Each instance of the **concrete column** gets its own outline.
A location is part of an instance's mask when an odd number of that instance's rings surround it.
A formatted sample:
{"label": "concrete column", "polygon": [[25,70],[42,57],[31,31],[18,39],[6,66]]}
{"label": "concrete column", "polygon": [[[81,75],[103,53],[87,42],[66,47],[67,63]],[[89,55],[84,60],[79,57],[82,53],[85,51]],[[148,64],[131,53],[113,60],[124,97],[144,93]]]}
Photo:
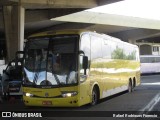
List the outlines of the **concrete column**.
{"label": "concrete column", "polygon": [[136,41],[131,39],[128,39],[128,43],[135,44],[136,44]]}
{"label": "concrete column", "polygon": [[18,50],[23,51],[24,43],[24,32],[25,18],[25,9],[21,6],[17,7],[19,8],[18,15],[19,13],[19,19],[17,20],[19,20],[18,24],[19,22],[18,26],[19,24],[18,29],[19,27],[19,32],[17,33],[19,33],[18,37],[19,37],[18,41],[19,40],[18,44],[19,42],[18,46]]}
{"label": "concrete column", "polygon": [[5,30],[6,42],[7,54],[7,58],[6,59],[7,61],[12,60],[10,59],[14,57],[11,52],[11,49],[14,54],[15,52],[15,48],[11,48],[14,47],[10,44],[15,44],[17,43],[12,43],[13,35],[12,24],[11,20],[12,22],[11,17],[12,19],[11,14],[12,10],[12,6],[3,6],[3,10],[4,22]]}
{"label": "concrete column", "polygon": [[4,17],[5,31],[6,38],[7,52],[7,61],[8,61],[12,60],[15,56],[16,51],[21,50],[23,50],[24,33],[24,20],[25,12],[24,8],[19,5],[14,5],[16,6],[3,6],[3,13]]}

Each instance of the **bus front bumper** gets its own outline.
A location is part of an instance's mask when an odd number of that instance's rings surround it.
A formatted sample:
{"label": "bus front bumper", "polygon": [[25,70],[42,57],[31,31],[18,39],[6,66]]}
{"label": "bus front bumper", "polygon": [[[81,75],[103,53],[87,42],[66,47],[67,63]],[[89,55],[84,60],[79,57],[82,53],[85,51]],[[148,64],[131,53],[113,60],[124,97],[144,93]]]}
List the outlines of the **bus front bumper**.
{"label": "bus front bumper", "polygon": [[77,107],[79,106],[78,101],[78,96],[69,97],[63,98],[39,98],[33,97],[23,96],[23,101],[26,106],[40,106],[44,107],[42,106],[47,107]]}

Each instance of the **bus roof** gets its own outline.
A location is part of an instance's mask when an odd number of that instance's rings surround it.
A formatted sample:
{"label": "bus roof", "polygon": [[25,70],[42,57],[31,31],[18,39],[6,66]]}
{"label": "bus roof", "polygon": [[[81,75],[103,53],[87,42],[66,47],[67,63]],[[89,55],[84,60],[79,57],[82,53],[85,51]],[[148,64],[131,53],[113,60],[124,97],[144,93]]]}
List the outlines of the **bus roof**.
{"label": "bus roof", "polygon": [[81,30],[83,29],[67,29],[63,30],[51,31],[47,31],[33,34],[30,36],[29,37],[29,38],[34,37],[38,37],[50,35],[54,35],[65,34],[79,34],[83,32],[90,32],[87,30],[83,30],[85,29]]}
{"label": "bus roof", "polygon": [[160,57],[160,55],[140,55],[140,57]]}
{"label": "bus roof", "polygon": [[111,36],[106,34],[100,33],[98,33],[94,31],[83,29],[63,29],[65,30],[60,30],[54,31],[56,30],[52,31],[47,31],[33,34],[27,38],[37,37],[41,37],[44,36],[53,35],[68,34],[79,34],[83,33],[88,32],[93,35],[96,34],[94,35],[104,38],[105,39],[109,38],[107,39],[117,42],[123,42],[123,44],[126,44],[128,46],[139,47],[136,45],[134,45],[127,42],[125,42],[118,38],[114,37]]}

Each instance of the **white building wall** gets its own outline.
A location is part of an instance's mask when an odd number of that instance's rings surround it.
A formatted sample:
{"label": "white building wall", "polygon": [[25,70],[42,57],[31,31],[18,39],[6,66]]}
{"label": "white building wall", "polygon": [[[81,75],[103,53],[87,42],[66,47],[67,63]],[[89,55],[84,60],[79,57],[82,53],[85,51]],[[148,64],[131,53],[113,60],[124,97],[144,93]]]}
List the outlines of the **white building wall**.
{"label": "white building wall", "polygon": [[[150,45],[151,47],[151,54],[149,53],[148,55],[160,55],[160,44],[156,43],[134,43],[139,46],[140,49],[140,46],[145,45]],[[140,53],[141,53],[141,52],[140,51]]]}

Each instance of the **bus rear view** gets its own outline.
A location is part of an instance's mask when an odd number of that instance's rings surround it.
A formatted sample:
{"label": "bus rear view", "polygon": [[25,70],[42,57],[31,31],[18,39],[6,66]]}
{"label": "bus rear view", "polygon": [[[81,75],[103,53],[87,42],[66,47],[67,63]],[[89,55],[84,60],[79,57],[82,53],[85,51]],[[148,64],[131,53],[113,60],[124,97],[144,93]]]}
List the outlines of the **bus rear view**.
{"label": "bus rear view", "polygon": [[151,74],[159,74],[160,72],[160,56],[152,55],[142,55],[140,56],[141,68],[141,73],[142,75]]}

